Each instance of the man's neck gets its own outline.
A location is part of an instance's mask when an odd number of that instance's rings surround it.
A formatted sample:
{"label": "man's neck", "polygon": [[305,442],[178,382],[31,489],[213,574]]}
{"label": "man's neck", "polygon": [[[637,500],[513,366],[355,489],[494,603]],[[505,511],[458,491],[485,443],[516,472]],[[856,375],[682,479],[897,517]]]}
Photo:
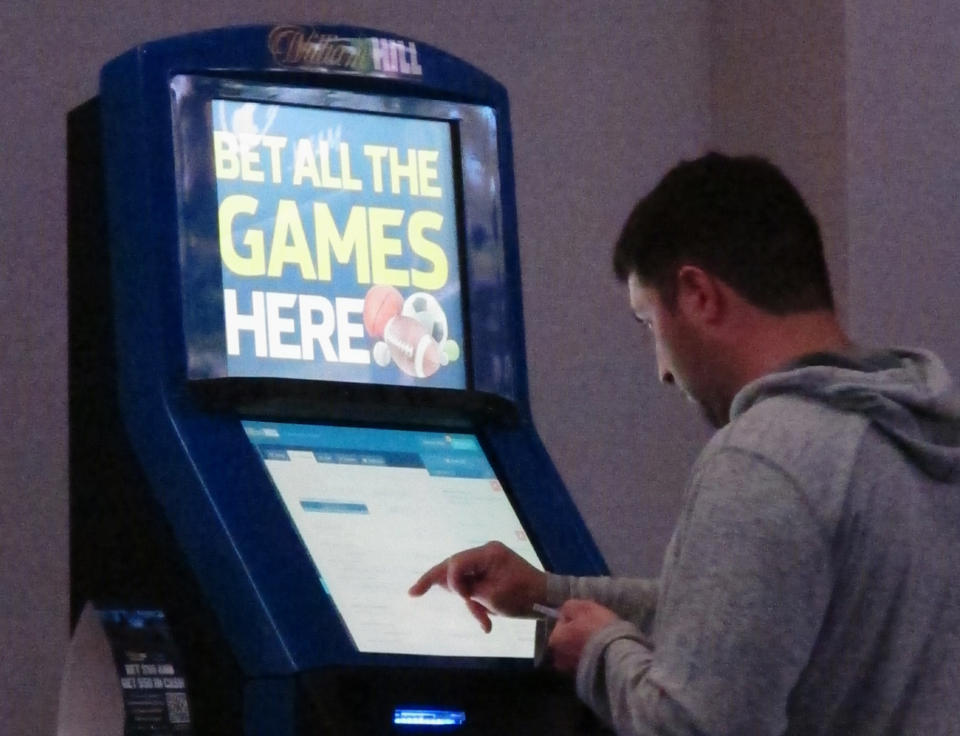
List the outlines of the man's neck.
{"label": "man's neck", "polygon": [[812,353],[845,351],[852,344],[837,320],[834,312],[826,309],[780,316],[760,313],[754,315],[750,325],[745,325],[739,354],[738,377],[741,387],[751,381],[781,368],[789,363]]}

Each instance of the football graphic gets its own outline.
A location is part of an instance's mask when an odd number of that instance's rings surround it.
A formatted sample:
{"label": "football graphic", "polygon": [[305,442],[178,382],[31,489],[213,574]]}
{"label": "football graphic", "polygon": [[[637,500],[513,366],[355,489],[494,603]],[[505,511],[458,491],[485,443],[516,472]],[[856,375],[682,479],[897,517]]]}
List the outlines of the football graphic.
{"label": "football graphic", "polygon": [[419,378],[425,378],[431,376],[446,362],[437,342],[417,319],[402,314],[394,317],[388,321],[384,329],[383,340],[387,345],[393,360],[404,373]]}

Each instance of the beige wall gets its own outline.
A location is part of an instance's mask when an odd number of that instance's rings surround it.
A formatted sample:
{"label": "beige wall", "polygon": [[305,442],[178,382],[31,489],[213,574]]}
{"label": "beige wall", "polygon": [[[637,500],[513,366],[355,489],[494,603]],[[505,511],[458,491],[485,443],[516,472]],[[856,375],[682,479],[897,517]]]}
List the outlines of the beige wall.
{"label": "beige wall", "polygon": [[846,62],[843,3],[832,0],[751,0],[711,4],[711,128],[713,144],[728,153],[759,153],[781,167],[801,191],[820,223],[837,303],[842,313],[846,313],[848,272],[845,215],[845,84]]}
{"label": "beige wall", "polygon": [[922,0],[914,3],[817,0],[739,0],[711,5],[711,128],[713,145],[725,150],[762,152],[780,165],[797,183],[821,222],[839,305],[853,337],[865,344],[923,345],[938,351],[954,374],[960,374],[960,287],[960,209],[956,204],[960,190],[960,92],[954,63],[960,51],[960,6],[953,2]]}
{"label": "beige wall", "polygon": [[929,346],[939,352],[955,376],[960,376],[960,206],[960,77],[956,71],[960,52],[960,3],[935,0],[907,3],[884,0],[876,3],[848,2],[846,12],[848,70],[846,162],[848,173],[848,215],[851,317],[854,331],[870,342]]}

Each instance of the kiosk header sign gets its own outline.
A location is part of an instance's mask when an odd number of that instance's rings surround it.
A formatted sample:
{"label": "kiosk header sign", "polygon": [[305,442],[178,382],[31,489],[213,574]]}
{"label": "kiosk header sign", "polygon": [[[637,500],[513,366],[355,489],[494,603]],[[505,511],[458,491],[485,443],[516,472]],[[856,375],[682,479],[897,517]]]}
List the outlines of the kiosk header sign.
{"label": "kiosk header sign", "polygon": [[453,130],[449,121],[350,110],[214,98],[211,102],[213,160],[216,183],[227,377],[274,377],[452,388],[467,386],[463,355],[464,330],[457,215],[458,207]]}

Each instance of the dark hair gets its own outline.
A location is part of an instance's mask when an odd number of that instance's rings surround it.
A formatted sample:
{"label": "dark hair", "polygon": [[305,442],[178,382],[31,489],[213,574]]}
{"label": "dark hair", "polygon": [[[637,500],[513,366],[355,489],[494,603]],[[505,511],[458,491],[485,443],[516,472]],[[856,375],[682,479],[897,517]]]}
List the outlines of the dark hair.
{"label": "dark hair", "polygon": [[615,246],[613,261],[615,273],[623,281],[633,272],[643,284],[656,288],[669,307],[675,303],[677,269],[684,264],[696,265],[719,277],[753,305],[777,315],[834,307],[819,227],[796,189],[776,166],[759,157],[731,157],[711,152],[701,158],[679,164],[633,209]]}

